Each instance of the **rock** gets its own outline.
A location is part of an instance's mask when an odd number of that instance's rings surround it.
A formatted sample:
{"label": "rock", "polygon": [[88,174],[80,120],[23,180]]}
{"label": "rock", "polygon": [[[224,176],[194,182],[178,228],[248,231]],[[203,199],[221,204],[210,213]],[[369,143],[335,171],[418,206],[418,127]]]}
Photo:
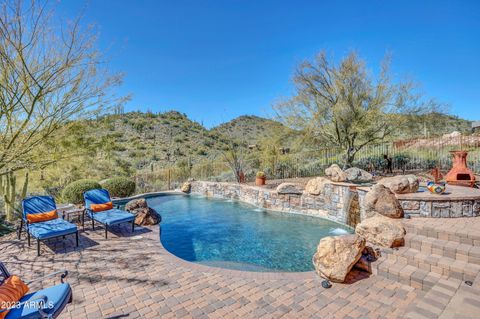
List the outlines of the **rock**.
{"label": "rock", "polygon": [[368,258],[364,255],[362,255],[354,266],[356,268],[363,271],[370,273],[372,273],[371,264],[371,262],[366,259]]}
{"label": "rock", "polygon": [[417,176],[413,175],[397,175],[399,176],[387,177],[382,179],[377,183],[383,185],[389,188],[393,192],[397,194],[414,193],[418,192],[419,184],[419,180]]}
{"label": "rock", "polygon": [[143,226],[149,226],[158,224],[161,220],[161,218],[159,214],[153,209],[149,207],[145,208],[142,208],[131,211],[136,215],[135,220],[135,224]]}
{"label": "rock", "polygon": [[299,195],[303,193],[302,188],[301,190],[300,185],[292,183],[282,183],[277,187],[276,191],[280,194],[299,194]]}
{"label": "rock", "polygon": [[319,195],[323,192],[325,185],[326,184],[331,182],[327,178],[321,177],[315,177],[317,178],[310,179],[307,183],[305,187],[305,191],[310,194],[313,195]]}
{"label": "rock", "polygon": [[191,183],[187,181],[187,182],[184,183],[181,188],[181,191],[185,193],[190,193],[191,189]]}
{"label": "rock", "polygon": [[359,168],[353,167],[343,171],[345,172],[347,181],[354,183],[365,183],[372,182],[373,180],[373,175],[366,171]]}
{"label": "rock", "polygon": [[158,224],[161,220],[160,215],[153,209],[149,207],[145,198],[136,199],[129,201],[126,205],[124,209],[132,213],[136,216],[135,219],[135,224],[143,226],[147,226],[154,225]]}
{"label": "rock", "polygon": [[342,236],[335,236],[325,237],[320,240],[317,250],[313,258],[313,262],[317,273],[319,276],[324,277],[334,282],[344,282],[347,275],[360,258],[365,247],[365,239],[356,235],[344,235]]}
{"label": "rock", "polygon": [[388,188],[380,184],[375,184],[371,189],[366,195],[364,201],[364,206],[367,218],[373,216],[377,213],[392,218],[402,218],[404,213],[402,208],[398,200],[393,192]]}
{"label": "rock", "polygon": [[125,210],[130,211],[130,212],[141,208],[148,208],[148,206],[147,202],[145,198],[137,198],[139,199],[134,199],[128,202],[125,206]]}
{"label": "rock", "polygon": [[342,170],[337,164],[332,164],[330,167],[325,170],[325,172],[326,176],[330,178],[330,180],[334,181],[335,182],[342,182],[346,181],[346,175]]}
{"label": "rock", "polygon": [[364,220],[359,224],[356,227],[355,231],[357,235],[363,237],[369,243],[383,247],[395,247],[402,246],[404,243],[405,230],[401,222],[378,214],[375,216]]}

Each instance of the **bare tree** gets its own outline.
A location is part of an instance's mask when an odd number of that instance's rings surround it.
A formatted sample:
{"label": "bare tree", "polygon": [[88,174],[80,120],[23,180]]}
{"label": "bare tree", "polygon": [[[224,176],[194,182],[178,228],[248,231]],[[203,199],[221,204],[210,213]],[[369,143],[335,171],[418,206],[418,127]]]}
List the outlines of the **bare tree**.
{"label": "bare tree", "polygon": [[45,154],[44,158],[35,158],[33,150],[51,136],[60,128],[71,120],[96,114],[107,107],[117,105],[125,100],[113,96],[110,89],[121,82],[121,75],[109,73],[100,52],[95,48],[96,36],[92,28],[82,29],[79,18],[69,23],[56,23],[54,11],[48,1],[37,1],[5,0],[0,6],[0,175],[25,168],[40,167],[52,160]]}
{"label": "bare tree", "polygon": [[274,106],[278,116],[288,126],[305,131],[312,138],[323,146],[339,147],[345,149],[345,165],[350,166],[354,160],[356,153],[367,145],[381,141],[391,134],[397,128],[402,126],[407,117],[400,115],[421,113],[432,109],[433,101],[423,101],[420,95],[414,93],[414,86],[411,82],[399,83],[393,83],[390,78],[389,69],[389,59],[385,60],[378,75],[373,77],[367,72],[365,62],[358,57],[355,53],[351,53],[337,65],[328,60],[326,55],[323,51],[312,61],[307,61],[298,66],[294,74],[293,81],[295,85],[296,92],[293,97]]}
{"label": "bare tree", "polygon": [[220,152],[224,161],[230,169],[234,175],[238,183],[244,182],[244,172],[246,164],[244,156],[245,148],[237,142],[231,141],[226,142],[224,149]]}

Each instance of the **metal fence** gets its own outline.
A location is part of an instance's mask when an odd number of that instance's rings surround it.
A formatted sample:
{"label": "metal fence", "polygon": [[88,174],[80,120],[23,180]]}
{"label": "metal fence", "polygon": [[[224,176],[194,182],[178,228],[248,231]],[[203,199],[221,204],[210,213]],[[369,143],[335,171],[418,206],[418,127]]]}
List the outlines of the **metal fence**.
{"label": "metal fence", "polygon": [[[413,139],[393,142],[389,142],[366,146],[357,153],[353,165],[371,172],[381,173],[385,167],[384,154],[392,159],[393,170],[400,173],[429,170],[436,167],[445,172],[451,168],[452,157],[449,151],[461,149],[469,151],[467,166],[476,173],[480,173],[480,136],[454,136],[422,139]],[[244,172],[248,181],[253,181],[258,170],[265,171],[269,179],[281,179],[316,176],[323,175],[325,168],[335,163],[341,165],[344,161],[345,150],[337,148],[322,148],[322,149],[303,151],[299,153],[286,154],[278,156],[272,165],[264,165],[248,161]],[[187,178],[194,178],[198,180],[231,181],[235,179],[233,174],[225,164],[220,161],[212,161],[181,168],[176,167],[157,169],[153,171],[139,173],[136,177],[137,186],[143,191],[178,188]],[[250,153],[250,157],[255,158],[260,157],[262,153]]]}

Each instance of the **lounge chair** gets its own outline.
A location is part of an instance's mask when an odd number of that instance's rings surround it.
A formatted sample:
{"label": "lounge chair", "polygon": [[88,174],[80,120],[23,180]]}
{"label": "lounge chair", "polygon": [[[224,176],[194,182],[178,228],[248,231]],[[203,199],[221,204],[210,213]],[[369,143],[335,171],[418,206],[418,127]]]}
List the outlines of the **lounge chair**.
{"label": "lounge chair", "polygon": [[[78,248],[79,240],[78,229],[76,225],[58,217],[55,201],[52,196],[34,196],[24,199],[22,202],[22,207],[23,211],[22,218],[22,224],[24,224],[27,232],[28,244],[30,247],[30,237],[32,236],[37,239],[37,255],[40,256],[40,242],[43,240],[54,238],[71,234],[75,234],[76,238],[76,245]],[[20,236],[22,225],[21,226],[19,232],[19,236]]]}
{"label": "lounge chair", "polygon": [[93,189],[95,190],[90,190],[84,193],[84,196],[86,212],[92,222],[92,230],[94,230],[95,225],[95,221],[104,225],[105,231],[105,238],[107,239],[108,228],[111,226],[123,223],[132,223],[132,233],[134,232],[135,222],[135,215],[125,211],[118,209],[114,207],[108,191],[104,189]]}
{"label": "lounge chair", "polygon": [[[0,305],[0,314],[8,309],[9,311],[4,319],[20,319],[57,318],[64,309],[68,303],[72,303],[72,290],[69,284],[64,282],[64,280],[68,274],[68,271],[62,270],[40,278],[35,279],[29,282],[26,282],[27,286],[36,281],[38,281],[58,275],[60,275],[61,283],[57,285],[34,292],[28,293],[21,298],[19,302],[8,308]],[[0,286],[11,276],[4,264],[0,262]]]}

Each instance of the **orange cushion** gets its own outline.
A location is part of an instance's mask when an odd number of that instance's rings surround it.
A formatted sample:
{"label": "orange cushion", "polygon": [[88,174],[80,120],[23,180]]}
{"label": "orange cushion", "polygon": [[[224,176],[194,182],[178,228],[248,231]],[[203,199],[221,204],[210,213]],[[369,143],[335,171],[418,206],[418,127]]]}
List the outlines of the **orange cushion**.
{"label": "orange cushion", "polygon": [[[0,309],[4,309],[15,306],[16,301],[17,302],[28,292],[29,288],[18,276],[12,275],[4,281],[4,282],[0,287]],[[5,318],[9,311],[0,312],[0,319]]]}
{"label": "orange cushion", "polygon": [[99,212],[107,210],[113,209],[113,203],[111,202],[106,202],[108,203],[100,204],[92,204],[90,205],[90,209],[94,212]]}
{"label": "orange cushion", "polygon": [[58,218],[58,215],[57,210],[53,210],[51,211],[42,213],[28,214],[26,216],[29,223],[33,223],[42,222]]}

